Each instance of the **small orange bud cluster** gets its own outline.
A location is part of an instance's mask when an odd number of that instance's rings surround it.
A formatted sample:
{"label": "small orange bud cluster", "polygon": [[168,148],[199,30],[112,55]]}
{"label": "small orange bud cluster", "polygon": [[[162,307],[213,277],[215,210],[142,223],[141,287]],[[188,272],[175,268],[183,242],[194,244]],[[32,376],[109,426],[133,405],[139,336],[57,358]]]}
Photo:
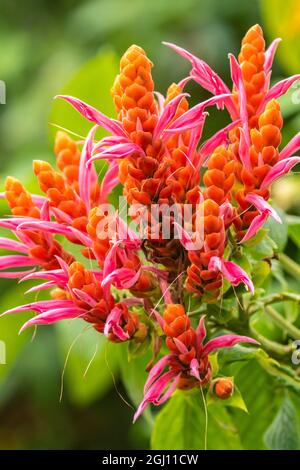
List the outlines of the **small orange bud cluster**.
{"label": "small orange bud cluster", "polygon": [[216,395],[219,399],[225,400],[231,397],[234,392],[234,386],[233,382],[231,378],[218,378],[214,383],[214,391]]}
{"label": "small orange bud cluster", "polygon": [[[32,244],[28,249],[28,255],[39,263],[44,270],[55,269],[60,267],[56,257],[60,257],[68,264],[74,260],[73,256],[64,250],[60,243],[51,236],[46,236],[43,232],[38,230],[36,231],[26,230],[25,233],[27,237],[31,240]],[[32,217],[38,219],[40,218],[40,210],[33,201],[31,195],[24,187],[20,181],[12,177],[7,177],[5,183],[5,196],[8,203],[14,216],[19,216]]]}

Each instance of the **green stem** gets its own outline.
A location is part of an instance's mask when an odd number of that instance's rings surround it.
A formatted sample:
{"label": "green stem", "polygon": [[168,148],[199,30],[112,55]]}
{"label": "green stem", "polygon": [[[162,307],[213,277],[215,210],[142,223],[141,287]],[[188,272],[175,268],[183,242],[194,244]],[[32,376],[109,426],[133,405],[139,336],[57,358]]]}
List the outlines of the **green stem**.
{"label": "green stem", "polygon": [[268,305],[265,310],[268,316],[272,318],[274,322],[286,332],[294,339],[296,340],[300,339],[300,330],[296,327],[293,325],[280,314],[272,307]]}
{"label": "green stem", "polygon": [[287,256],[286,254],[282,253],[278,253],[278,259],[281,263],[285,271],[298,280],[299,280],[300,276],[300,265]]}
{"label": "green stem", "polygon": [[262,303],[263,302],[265,306],[274,303],[285,301],[292,301],[300,303],[300,295],[298,294],[291,293],[287,292],[284,292],[280,293],[276,293],[262,299]]}
{"label": "green stem", "polygon": [[254,328],[250,328],[252,333],[265,349],[270,352],[280,356],[284,356],[289,355],[292,353],[293,349],[292,345],[283,345],[276,342],[268,339],[256,331]]}

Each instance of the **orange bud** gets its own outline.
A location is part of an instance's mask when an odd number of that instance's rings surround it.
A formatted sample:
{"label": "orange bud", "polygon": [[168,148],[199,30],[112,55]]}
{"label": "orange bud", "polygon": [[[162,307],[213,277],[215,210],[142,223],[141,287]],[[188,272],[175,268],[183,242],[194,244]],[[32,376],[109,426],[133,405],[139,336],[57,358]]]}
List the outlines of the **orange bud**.
{"label": "orange bud", "polygon": [[231,397],[234,391],[234,385],[232,379],[228,378],[219,378],[215,383],[214,390],[217,397],[223,400],[225,400]]}

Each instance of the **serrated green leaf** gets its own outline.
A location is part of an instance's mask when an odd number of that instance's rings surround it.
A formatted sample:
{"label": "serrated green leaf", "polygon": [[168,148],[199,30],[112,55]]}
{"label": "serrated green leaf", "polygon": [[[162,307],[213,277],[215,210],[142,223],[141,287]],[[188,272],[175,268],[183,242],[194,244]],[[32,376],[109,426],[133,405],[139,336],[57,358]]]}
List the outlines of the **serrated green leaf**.
{"label": "serrated green leaf", "polygon": [[254,358],[244,366],[235,376],[235,382],[240,390],[247,406],[249,414],[244,413],[237,409],[233,408],[231,409],[233,421],[238,430],[243,447],[250,450],[256,450],[265,449],[265,444],[263,440],[263,435],[270,423],[274,418],[278,407],[277,398],[275,393],[274,382],[270,376],[262,369]]}
{"label": "serrated green leaf", "polygon": [[287,394],[286,394],[275,418],[264,435],[264,440],[268,448],[272,450],[300,450],[300,438],[299,425],[294,405]]}

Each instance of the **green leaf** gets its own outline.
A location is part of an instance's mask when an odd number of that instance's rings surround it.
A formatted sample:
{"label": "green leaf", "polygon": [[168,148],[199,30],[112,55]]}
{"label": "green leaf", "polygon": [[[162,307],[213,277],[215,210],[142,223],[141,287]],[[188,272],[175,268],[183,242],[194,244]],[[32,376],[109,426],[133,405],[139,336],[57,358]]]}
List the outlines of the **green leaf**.
{"label": "green leaf", "polygon": [[300,440],[299,425],[294,405],[287,394],[286,394],[275,418],[266,432],[264,436],[264,440],[268,448],[272,450],[300,450]]}
{"label": "green leaf", "polygon": [[298,248],[300,248],[300,223],[296,223],[298,224],[289,224],[288,228],[288,232],[289,236],[294,243],[295,243]]}
{"label": "green leaf", "polygon": [[[111,88],[118,71],[118,60],[115,54],[109,51],[102,51],[95,57],[84,64],[79,70],[63,88],[59,94],[68,94],[76,97],[99,109],[104,113],[111,117],[115,117],[115,111],[110,93]],[[60,100],[54,100],[52,109],[49,118],[50,122],[61,126],[85,137],[92,125],[92,124],[83,117],[67,103]],[[51,132],[52,138],[58,129],[52,128]],[[100,137],[106,134],[102,131],[96,134]]]}
{"label": "green leaf", "polygon": [[282,42],[279,46],[277,56],[285,67],[290,73],[298,73],[300,64],[300,19],[299,14],[297,14],[299,5],[297,0],[263,0],[261,3],[264,23],[268,29],[270,39],[277,37],[283,38]]}
{"label": "green leaf", "polygon": [[62,363],[62,367],[65,363],[65,370],[63,380],[66,391],[72,401],[79,405],[85,405],[104,395],[114,383],[114,379],[118,370],[118,353],[119,345],[108,343],[105,337],[101,335],[90,325],[86,325],[79,320],[67,322],[60,322],[55,325],[57,332],[57,338],[60,349]]}
{"label": "green leaf", "polygon": [[[157,450],[199,450],[205,448],[205,433],[206,421],[203,403],[200,390],[198,389],[190,392],[184,391],[177,391],[171,398],[165,406],[158,414],[155,421],[151,442],[152,449]],[[224,406],[217,404],[213,404],[208,407],[208,421],[207,448],[219,450],[224,449],[240,449],[241,447],[237,432],[233,425],[229,415]]]}
{"label": "green leaf", "polygon": [[237,409],[232,408],[232,414],[234,425],[237,427],[243,447],[250,450],[258,450],[266,448],[263,439],[263,435],[270,423],[274,418],[277,408],[277,397],[275,393],[274,381],[260,366],[255,359],[246,364],[235,376],[235,382],[240,390],[247,406],[249,414],[244,413]]}
{"label": "green leaf", "polygon": [[265,312],[262,307],[258,312],[251,316],[250,321],[250,325],[251,329],[255,330],[260,334],[273,341],[279,341],[279,342],[283,340],[283,335],[282,331]]}

